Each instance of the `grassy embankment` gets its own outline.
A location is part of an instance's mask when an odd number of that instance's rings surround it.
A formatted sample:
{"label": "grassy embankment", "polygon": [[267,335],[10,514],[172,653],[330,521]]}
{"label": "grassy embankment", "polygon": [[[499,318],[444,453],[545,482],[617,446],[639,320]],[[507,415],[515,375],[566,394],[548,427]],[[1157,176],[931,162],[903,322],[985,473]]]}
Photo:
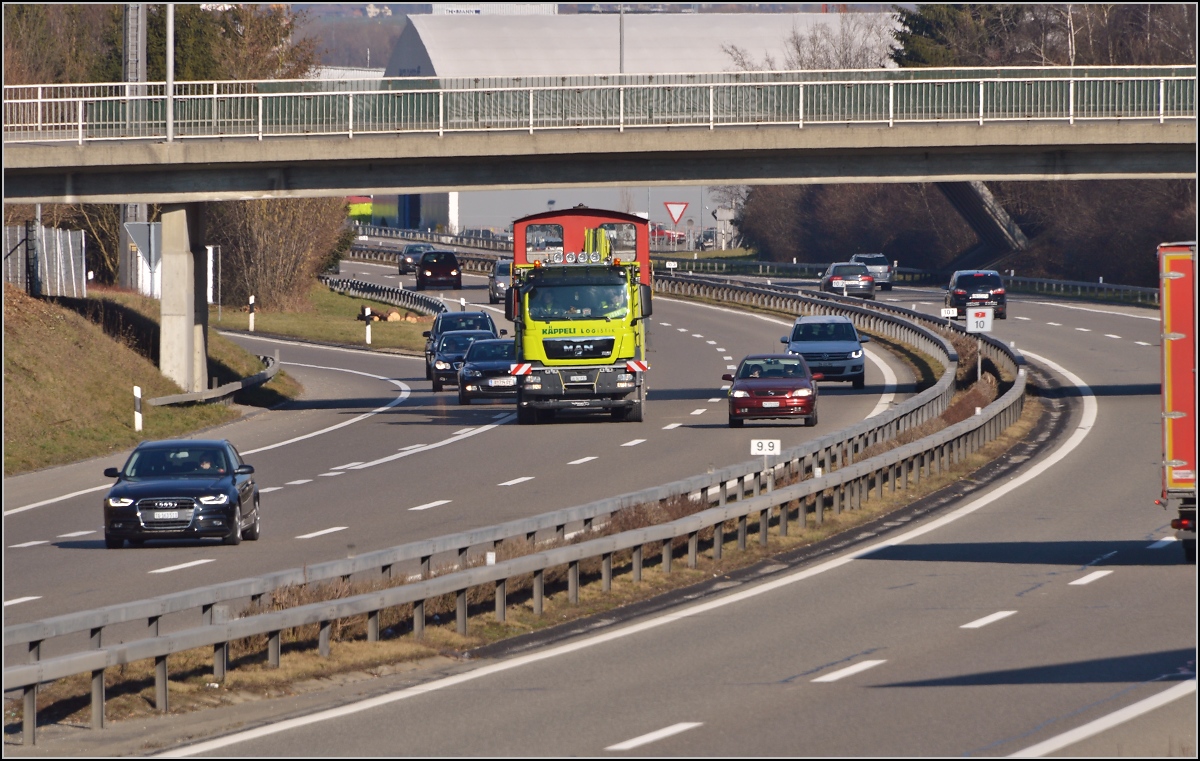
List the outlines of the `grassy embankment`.
{"label": "grassy embankment", "polygon": [[[130,293],[93,287],[88,299],[37,300],[6,284],[4,294],[4,472],[7,476],[104,455],[132,447],[142,440],[183,436],[238,418],[239,409],[218,404],[151,407],[143,403],[144,429],[134,432],[132,386],[141,386],[143,399],[180,393],[181,389],[159,372],[157,365],[159,302]],[[388,306],[339,295],[314,285],[312,311],[299,314],[256,313],[256,330],[340,343],[363,344],[364,324],[355,319],[361,304],[386,312]],[[223,383],[254,374],[263,368],[258,359],[218,333],[220,329],[245,330],[249,314],[224,308],[220,323],[214,307],[210,316],[208,377]],[[422,322],[373,323],[373,347],[420,351],[428,317]],[[238,394],[233,401],[239,405],[269,407],[297,396],[302,389],[283,371],[263,387]]]}

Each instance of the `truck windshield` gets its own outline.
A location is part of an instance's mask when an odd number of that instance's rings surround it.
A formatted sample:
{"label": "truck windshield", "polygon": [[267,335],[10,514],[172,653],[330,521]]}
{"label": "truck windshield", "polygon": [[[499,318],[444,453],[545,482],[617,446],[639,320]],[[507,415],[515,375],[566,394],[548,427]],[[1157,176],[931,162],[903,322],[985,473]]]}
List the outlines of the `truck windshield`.
{"label": "truck windshield", "polygon": [[531,318],[540,320],[559,319],[620,319],[628,316],[628,304],[625,287],[618,284],[586,284],[574,285],[565,284],[550,286],[540,285],[529,294],[529,313]]}

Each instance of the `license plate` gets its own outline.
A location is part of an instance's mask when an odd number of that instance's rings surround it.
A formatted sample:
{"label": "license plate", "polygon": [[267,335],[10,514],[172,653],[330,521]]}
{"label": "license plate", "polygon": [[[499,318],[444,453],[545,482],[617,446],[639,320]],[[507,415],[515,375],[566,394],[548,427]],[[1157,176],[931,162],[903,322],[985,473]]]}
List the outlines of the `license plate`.
{"label": "license plate", "polygon": [[991,297],[987,294],[974,294],[970,297],[973,299],[979,299],[986,300]]}
{"label": "license plate", "polygon": [[777,401],[767,401],[762,403],[763,408],[770,408],[779,407],[780,403]]}
{"label": "license plate", "polygon": [[588,381],[588,377],[585,375],[574,375],[570,377],[570,382],[584,382]]}
{"label": "license plate", "polygon": [[488,385],[493,387],[504,386],[511,386],[515,385],[515,378],[511,377],[506,377],[502,378],[497,378],[489,379]]}
{"label": "license plate", "polygon": [[179,518],[179,511],[154,511],[154,517],[156,520],[175,519]]}

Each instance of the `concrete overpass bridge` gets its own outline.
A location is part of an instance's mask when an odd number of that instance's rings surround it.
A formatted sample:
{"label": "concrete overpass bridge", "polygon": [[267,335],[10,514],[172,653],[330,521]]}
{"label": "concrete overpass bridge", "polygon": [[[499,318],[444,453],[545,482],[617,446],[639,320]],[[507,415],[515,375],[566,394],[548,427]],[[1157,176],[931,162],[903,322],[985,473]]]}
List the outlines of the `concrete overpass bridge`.
{"label": "concrete overpass bridge", "polygon": [[190,391],[204,386],[203,325],[207,313],[193,251],[203,245],[201,201],[580,186],[1108,179],[1196,177],[1196,67],[840,71],[447,79],[414,78],[356,81],[182,82],[168,93],[166,83],[6,87],[4,105],[4,193],[6,202],[162,203],[164,208],[162,371]]}

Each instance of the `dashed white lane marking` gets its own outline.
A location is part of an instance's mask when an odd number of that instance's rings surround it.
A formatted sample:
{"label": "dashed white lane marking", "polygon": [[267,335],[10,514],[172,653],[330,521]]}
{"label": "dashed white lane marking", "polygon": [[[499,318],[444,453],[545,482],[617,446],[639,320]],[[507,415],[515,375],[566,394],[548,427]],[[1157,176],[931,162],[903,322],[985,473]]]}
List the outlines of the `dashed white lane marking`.
{"label": "dashed white lane marking", "polygon": [[421,511],[446,504],[448,504],[453,500],[437,500],[425,504],[409,508],[410,511]]}
{"label": "dashed white lane marking", "polygon": [[1061,326],[1061,323],[1053,322],[1048,322],[1045,324],[1052,326]]}
{"label": "dashed white lane marking", "polygon": [[312,482],[312,479],[301,479],[293,481],[287,482],[286,485],[301,485]]}
{"label": "dashed white lane marking", "polygon": [[509,486],[518,484],[527,481],[532,480],[536,477],[530,476],[524,476],[522,477],[515,478],[508,481],[497,484],[499,486]]}
{"label": "dashed white lane marking", "polygon": [[260,488],[259,491],[260,494],[269,493],[275,491],[282,490],[283,487],[267,487],[263,488]]}
{"label": "dashed white lane marking", "polygon": [[1014,316],[1014,319],[1019,320],[1025,321],[1029,321],[1031,318],[1026,317],[1022,316]]}
{"label": "dashed white lane marking", "polygon": [[989,624],[1003,619],[1015,614],[1018,611],[1000,611],[984,617],[963,625],[959,628],[969,629],[980,628]]}
{"label": "dashed white lane marking", "polygon": [[1075,330],[1082,332],[1091,332],[1091,329],[1080,327],[1076,327]]}
{"label": "dashed white lane marking", "polygon": [[49,544],[49,540],[34,540],[36,541],[31,541],[14,545],[10,545],[9,548],[22,548],[45,544]]}
{"label": "dashed white lane marking", "polygon": [[658,323],[662,326],[666,327],[670,327],[671,325],[671,323],[662,322]]}
{"label": "dashed white lane marking", "polygon": [[717,403],[723,400],[719,397],[715,398],[712,398],[708,399],[709,404],[710,403]]}
{"label": "dashed white lane marking", "polygon": [[344,474],[344,472],[338,471],[328,472],[319,474],[319,477],[330,477],[339,476]]}
{"label": "dashed white lane marking", "polygon": [[1081,578],[1069,583],[1069,585],[1085,585],[1097,580],[1112,573],[1112,570],[1103,570],[1101,571],[1096,571]]}
{"label": "dashed white lane marking", "polygon": [[4,607],[8,607],[10,605],[14,605],[22,603],[36,600],[41,599],[41,596],[28,596],[26,597],[16,598],[12,600],[6,601],[4,603]]}
{"label": "dashed white lane marking", "polygon": [[499,420],[504,418],[510,413],[499,413],[492,416],[492,419]]}
{"label": "dashed white lane marking", "polygon": [[497,422],[471,429],[465,429],[469,432],[453,435],[441,441],[427,445],[414,445],[405,448],[394,454],[356,466],[355,470],[360,470],[386,463],[405,457],[460,442],[467,438],[479,435],[495,428],[500,425],[516,418],[516,413],[504,413],[502,417],[497,418]]}
{"label": "dashed white lane marking", "polygon": [[886,662],[885,660],[866,660],[823,676],[812,680],[815,683],[828,683],[837,681],[872,668]]}
{"label": "dashed white lane marking", "polygon": [[1014,753],[1011,757],[1039,757],[1056,751],[1105,731],[1111,728],[1196,692],[1196,679],[1189,679],[1150,697],[1062,734]]}
{"label": "dashed white lane marking", "polygon": [[150,571],[149,573],[153,574],[168,573],[213,562],[213,559],[202,559],[177,565]]}
{"label": "dashed white lane marking", "polygon": [[348,527],[342,526],[338,526],[294,537],[298,539],[308,539],[348,529]]}
{"label": "dashed white lane marking", "polygon": [[664,728],[608,747],[604,750],[613,751],[625,751],[669,737],[702,725],[700,722],[682,722]]}
{"label": "dashed white lane marking", "polygon": [[362,464],[361,460],[332,468],[330,470],[346,470]]}
{"label": "dashed white lane marking", "polygon": [[700,334],[692,334],[692,337],[701,338],[705,337],[704,336]]}
{"label": "dashed white lane marking", "polygon": [[687,332],[687,329],[685,328],[678,328],[677,331],[680,332]]}
{"label": "dashed white lane marking", "polygon": [[568,464],[572,465],[576,465],[581,464],[597,459],[597,456],[587,456],[569,462]]}
{"label": "dashed white lane marking", "polygon": [[1105,337],[1107,337],[1115,339],[1121,339],[1121,336],[1113,334],[1105,334]]}
{"label": "dashed white lane marking", "polygon": [[1172,536],[1173,537],[1166,537],[1156,541],[1145,548],[1147,549],[1160,549],[1174,544],[1177,540],[1177,538]]}
{"label": "dashed white lane marking", "polygon": [[730,384],[726,384],[721,386],[720,390],[722,391],[726,391],[730,389]]}
{"label": "dashed white lane marking", "polygon": [[681,426],[681,423],[673,423],[663,426],[662,430],[672,430]]}
{"label": "dashed white lane marking", "polygon": [[722,347],[719,347],[715,350],[719,352],[724,352],[728,350]]}
{"label": "dashed white lane marking", "polygon": [[1140,341],[1135,341],[1135,344],[1143,346],[1151,346],[1152,344],[1146,342]]}
{"label": "dashed white lane marking", "polygon": [[730,361],[734,358],[730,355],[726,355],[721,358],[725,361]]}
{"label": "dashed white lane marking", "polygon": [[623,447],[630,447],[638,445],[644,443],[645,439],[635,439],[620,445]]}
{"label": "dashed white lane marking", "polygon": [[94,530],[84,530],[82,531],[77,531],[58,535],[57,538],[71,538],[83,536],[98,533]]}
{"label": "dashed white lane marking", "polygon": [[706,408],[701,408],[693,410],[690,414],[693,415],[700,415],[706,412]]}
{"label": "dashed white lane marking", "polygon": [[710,345],[714,345],[715,347],[716,341],[712,340],[707,340],[706,343]]}
{"label": "dashed white lane marking", "polygon": [[738,366],[734,365],[728,365],[727,364],[726,369],[731,370],[736,370]]}

